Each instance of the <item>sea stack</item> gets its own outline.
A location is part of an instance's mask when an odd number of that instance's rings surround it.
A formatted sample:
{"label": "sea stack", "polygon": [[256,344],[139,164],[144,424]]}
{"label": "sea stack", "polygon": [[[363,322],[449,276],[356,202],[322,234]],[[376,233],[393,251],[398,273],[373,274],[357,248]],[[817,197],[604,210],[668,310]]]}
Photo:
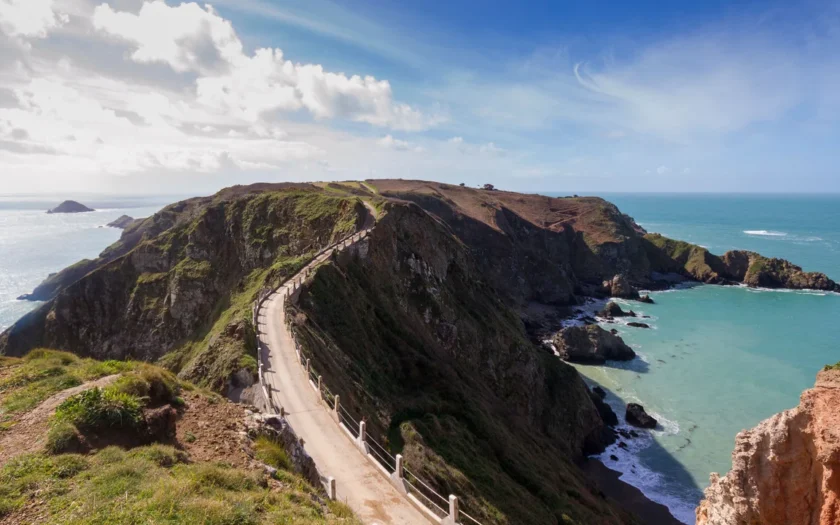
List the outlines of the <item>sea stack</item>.
{"label": "sea stack", "polygon": [[47,211],[48,214],[61,214],[78,213],[93,212],[95,210],[73,200],[66,200],[58,206]]}

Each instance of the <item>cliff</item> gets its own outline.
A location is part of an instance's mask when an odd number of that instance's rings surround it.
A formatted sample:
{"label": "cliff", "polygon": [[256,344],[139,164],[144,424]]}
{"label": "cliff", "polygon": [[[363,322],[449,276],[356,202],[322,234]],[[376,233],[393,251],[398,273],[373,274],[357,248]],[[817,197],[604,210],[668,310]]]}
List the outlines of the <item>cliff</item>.
{"label": "cliff", "polygon": [[224,392],[232,375],[241,370],[256,372],[250,316],[250,303],[263,286],[280,282],[323,246],[357,228],[369,214],[359,199],[333,196],[311,189],[286,188],[274,191],[242,192],[228,190],[212,198],[190,200],[173,205],[125,231],[120,241],[105,251],[98,260],[85,262],[60,274],[72,281],[59,289],[54,299],[27,315],[0,336],[0,355],[22,355],[34,347],[45,346],[103,359],[135,359],[154,361],[166,356],[163,363],[186,378]]}
{"label": "cliff", "polygon": [[802,393],[799,406],[776,415],[762,422],[752,430],[744,431],[737,435],[731,472],[722,477],[712,473],[710,487],[705,490],[705,498],[697,509],[697,525],[761,524],[766,525],[834,525],[840,522],[840,411],[840,367],[827,367],[817,377],[815,387]]}
{"label": "cliff", "polygon": [[355,419],[368,414],[368,431],[395,453],[402,453],[417,475],[433,482],[438,493],[459,493],[466,508],[485,524],[544,523],[618,524],[634,522],[632,518],[602,498],[574,463],[587,453],[601,449],[610,437],[577,371],[529,341],[518,314],[484,275],[478,261],[448,227],[412,204],[392,203],[370,236],[331,262],[321,266],[304,285],[298,305],[290,311],[305,349],[313,356],[313,365]]}

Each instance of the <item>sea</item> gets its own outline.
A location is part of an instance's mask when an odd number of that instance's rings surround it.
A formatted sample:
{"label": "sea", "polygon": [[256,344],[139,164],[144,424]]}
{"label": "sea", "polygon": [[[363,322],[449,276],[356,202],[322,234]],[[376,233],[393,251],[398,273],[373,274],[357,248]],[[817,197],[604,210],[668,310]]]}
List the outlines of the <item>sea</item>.
{"label": "sea", "polygon": [[[654,305],[622,301],[623,307],[649,317],[650,330],[628,327],[622,323],[603,326],[616,329],[640,356],[631,362],[610,362],[605,366],[576,365],[589,383],[601,385],[608,393],[607,400],[622,420],[626,402],[638,402],[661,423],[657,429],[626,441],[627,449],[611,446],[600,458],[608,467],[620,471],[623,480],[641,489],[650,499],[667,505],[678,520],[694,524],[694,511],[712,472],[726,473],[730,467],[735,435],[777,412],[796,406],[801,392],[813,385],[816,373],[823,365],[840,361],[840,338],[835,330],[840,313],[840,295],[813,291],[784,291],[703,285],[653,292]],[[807,270],[820,271],[840,281],[840,195],[602,194],[647,230],[701,245],[718,254],[731,249],[745,249],[790,260]],[[145,217],[183,196],[125,198],[99,195],[0,197],[0,331],[39,304],[15,299],[30,291],[48,275],[84,258],[93,258],[119,237],[122,231],[104,226],[119,216]],[[70,197],[98,210],[92,214],[48,215],[45,210]],[[591,312],[604,304],[593,303],[587,306]]]}
{"label": "sea", "polygon": [[[626,441],[627,450],[614,445],[599,456],[605,465],[622,473],[621,479],[642,490],[650,499],[666,505],[680,522],[694,524],[694,511],[708,485],[710,472],[725,474],[729,469],[736,434],[783,410],[795,407],[803,390],[813,386],[816,374],[826,364],[840,362],[840,337],[836,332],[840,309],[840,295],[834,293],[759,289],[736,286],[699,285],[651,293],[656,304],[621,301],[622,307],[650,317],[650,329],[628,327],[622,322],[602,325],[605,329],[616,328],[624,340],[636,350],[638,358],[629,362],[608,362],[606,366],[575,365],[591,385],[600,384],[608,393],[607,400],[622,421],[626,402],[638,402],[661,423],[656,430]],[[840,195],[728,195],[602,194],[647,230],[700,245],[719,255],[730,249],[746,249],[789,260],[809,271],[819,271],[840,282]]]}
{"label": "sea", "polygon": [[[123,215],[139,218],[146,217],[182,197],[118,197],[79,194],[70,196],[30,195],[0,196],[0,332],[41,303],[17,300],[18,296],[30,292],[49,275],[85,258],[92,259],[108,246],[119,239],[122,230],[106,227],[108,223]],[[67,199],[76,200],[96,210],[90,213],[68,214],[46,214],[47,210]]]}

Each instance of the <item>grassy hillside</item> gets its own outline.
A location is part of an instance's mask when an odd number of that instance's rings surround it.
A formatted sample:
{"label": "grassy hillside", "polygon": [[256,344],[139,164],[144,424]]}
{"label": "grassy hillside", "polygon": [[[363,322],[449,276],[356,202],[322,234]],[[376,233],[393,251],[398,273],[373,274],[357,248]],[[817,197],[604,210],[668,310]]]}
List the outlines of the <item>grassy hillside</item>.
{"label": "grassy hillside", "polygon": [[[246,412],[210,393],[202,393],[160,368],[136,362],[100,362],[57,351],[38,349],[21,358],[0,359],[0,404],[4,420],[0,436],[0,521],[15,523],[97,524],[150,523],[259,524],[263,523],[342,524],[355,525],[359,523],[345,505],[327,500],[322,493],[294,473],[283,448],[265,438],[256,439],[251,455],[280,470],[271,477],[241,449],[238,433]],[[178,431],[150,433],[161,420],[160,414],[176,414]],[[33,421],[27,419],[57,398],[63,397],[56,408]],[[23,451],[8,444],[21,441],[18,437],[44,444]],[[86,388],[89,380],[102,377],[113,378],[107,386]],[[86,454],[85,443],[97,445]]]}

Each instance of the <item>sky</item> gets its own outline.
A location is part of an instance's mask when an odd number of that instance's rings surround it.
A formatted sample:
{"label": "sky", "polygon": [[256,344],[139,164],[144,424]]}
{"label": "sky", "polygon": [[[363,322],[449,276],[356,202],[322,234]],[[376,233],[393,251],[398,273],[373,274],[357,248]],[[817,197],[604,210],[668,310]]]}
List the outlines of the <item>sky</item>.
{"label": "sky", "polygon": [[216,0],[206,4],[158,0],[0,0],[0,194],[69,192],[205,194],[225,186],[262,181],[296,181],[383,178],[427,179],[532,192],[840,192],[840,5],[836,2],[721,2],[599,2],[467,0],[404,2],[377,0]]}

